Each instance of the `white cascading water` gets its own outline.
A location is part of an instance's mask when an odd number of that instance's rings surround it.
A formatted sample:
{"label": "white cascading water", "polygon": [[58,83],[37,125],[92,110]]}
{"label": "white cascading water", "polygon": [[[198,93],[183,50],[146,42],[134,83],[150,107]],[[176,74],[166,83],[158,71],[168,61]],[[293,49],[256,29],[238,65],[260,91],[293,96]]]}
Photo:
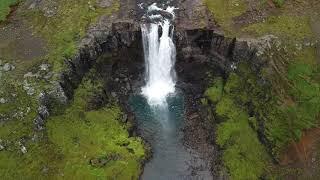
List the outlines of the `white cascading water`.
{"label": "white cascading water", "polygon": [[[160,15],[151,15],[147,17],[151,20],[156,19],[161,19],[149,24],[145,24],[141,25],[142,35],[143,38],[144,54],[146,66],[146,79],[147,83],[142,89],[142,93],[148,100],[148,104],[155,106],[159,105],[160,106],[166,104],[166,97],[170,94],[175,92],[175,74],[174,67],[176,55],[176,51],[175,46],[172,39],[173,27],[171,33],[170,31],[171,23],[170,19],[165,18]],[[157,11],[162,11],[171,14],[174,19],[174,12],[173,12],[175,8],[169,7],[165,10],[157,7],[155,3],[148,8],[148,12]],[[163,28],[162,29],[162,34],[159,40],[159,27]]]}

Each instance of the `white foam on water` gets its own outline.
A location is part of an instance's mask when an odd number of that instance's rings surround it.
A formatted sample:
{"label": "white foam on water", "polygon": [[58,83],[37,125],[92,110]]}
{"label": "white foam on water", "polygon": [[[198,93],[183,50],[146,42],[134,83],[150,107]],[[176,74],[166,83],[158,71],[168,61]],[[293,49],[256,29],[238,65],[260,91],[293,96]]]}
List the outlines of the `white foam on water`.
{"label": "white foam on water", "polygon": [[[172,25],[170,20],[163,17],[159,14],[155,15],[150,15],[149,17],[150,19],[162,17],[160,22],[156,22],[148,24],[141,25],[142,34],[143,38],[144,54],[146,66],[146,85],[142,89],[142,94],[147,98],[150,105],[165,105],[167,96],[175,92],[175,83],[176,85],[174,66],[176,58],[176,49],[172,39],[173,29],[169,30]],[[165,10],[162,9],[156,6],[156,4],[152,4],[152,5],[148,7],[148,12],[155,11],[164,11],[171,14],[174,19],[174,10],[177,9],[173,7],[169,7]],[[159,30],[160,26],[162,30],[162,34],[159,39]]]}

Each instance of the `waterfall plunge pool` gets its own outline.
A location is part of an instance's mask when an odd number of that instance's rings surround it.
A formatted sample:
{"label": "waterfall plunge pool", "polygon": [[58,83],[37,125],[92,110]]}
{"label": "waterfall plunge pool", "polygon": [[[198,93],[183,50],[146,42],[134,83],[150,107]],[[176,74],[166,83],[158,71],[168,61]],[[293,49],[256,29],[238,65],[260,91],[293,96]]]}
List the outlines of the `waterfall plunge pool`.
{"label": "waterfall plunge pool", "polygon": [[140,135],[151,145],[152,151],[152,158],[146,164],[141,179],[144,180],[167,180],[198,179],[212,179],[210,170],[202,167],[206,167],[205,162],[200,158],[198,154],[191,149],[185,147],[182,140],[183,136],[184,114],[185,108],[183,94],[181,93],[176,93],[176,94],[167,98],[167,106],[149,106],[147,99],[140,95],[134,95],[129,98],[129,103],[131,108],[135,114],[137,123],[137,129]]}

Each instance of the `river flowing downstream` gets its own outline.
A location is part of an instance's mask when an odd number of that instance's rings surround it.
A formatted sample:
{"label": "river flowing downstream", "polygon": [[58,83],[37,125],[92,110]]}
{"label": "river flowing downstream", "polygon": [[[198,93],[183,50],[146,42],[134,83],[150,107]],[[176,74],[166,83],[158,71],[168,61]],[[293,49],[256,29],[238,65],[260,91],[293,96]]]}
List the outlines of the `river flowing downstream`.
{"label": "river flowing downstream", "polygon": [[211,174],[205,163],[196,152],[189,148],[186,148],[183,143],[183,131],[185,110],[183,94],[175,89],[176,79],[175,67],[176,55],[176,48],[172,38],[174,31],[174,26],[171,24],[175,17],[174,10],[177,8],[171,7],[164,9],[159,8],[155,3],[149,6],[145,15],[146,23],[141,25],[145,63],[145,86],[141,88],[142,93],[131,97],[129,103],[136,116],[138,130],[143,138],[151,145],[152,151],[152,157],[145,167],[141,178],[144,180],[164,180],[195,179],[212,179]]}

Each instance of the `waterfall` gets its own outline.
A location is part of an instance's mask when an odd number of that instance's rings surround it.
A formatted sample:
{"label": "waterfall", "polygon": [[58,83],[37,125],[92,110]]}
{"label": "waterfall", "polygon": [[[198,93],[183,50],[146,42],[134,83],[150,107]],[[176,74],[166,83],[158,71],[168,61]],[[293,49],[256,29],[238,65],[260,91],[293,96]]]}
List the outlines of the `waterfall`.
{"label": "waterfall", "polygon": [[[165,10],[157,7],[155,3],[148,8],[147,15],[151,23],[141,25],[142,36],[143,42],[145,63],[146,69],[146,85],[142,89],[142,93],[147,99],[149,104],[154,106],[158,105],[162,105],[166,104],[166,99],[168,95],[175,92],[175,74],[174,67],[176,55],[176,51],[175,46],[172,39],[173,29],[171,22],[174,18],[174,14],[173,12],[175,8],[169,7]],[[159,14],[149,14],[154,12],[158,12],[167,13],[172,18],[165,17]],[[159,39],[159,31],[161,27],[162,33]]]}

